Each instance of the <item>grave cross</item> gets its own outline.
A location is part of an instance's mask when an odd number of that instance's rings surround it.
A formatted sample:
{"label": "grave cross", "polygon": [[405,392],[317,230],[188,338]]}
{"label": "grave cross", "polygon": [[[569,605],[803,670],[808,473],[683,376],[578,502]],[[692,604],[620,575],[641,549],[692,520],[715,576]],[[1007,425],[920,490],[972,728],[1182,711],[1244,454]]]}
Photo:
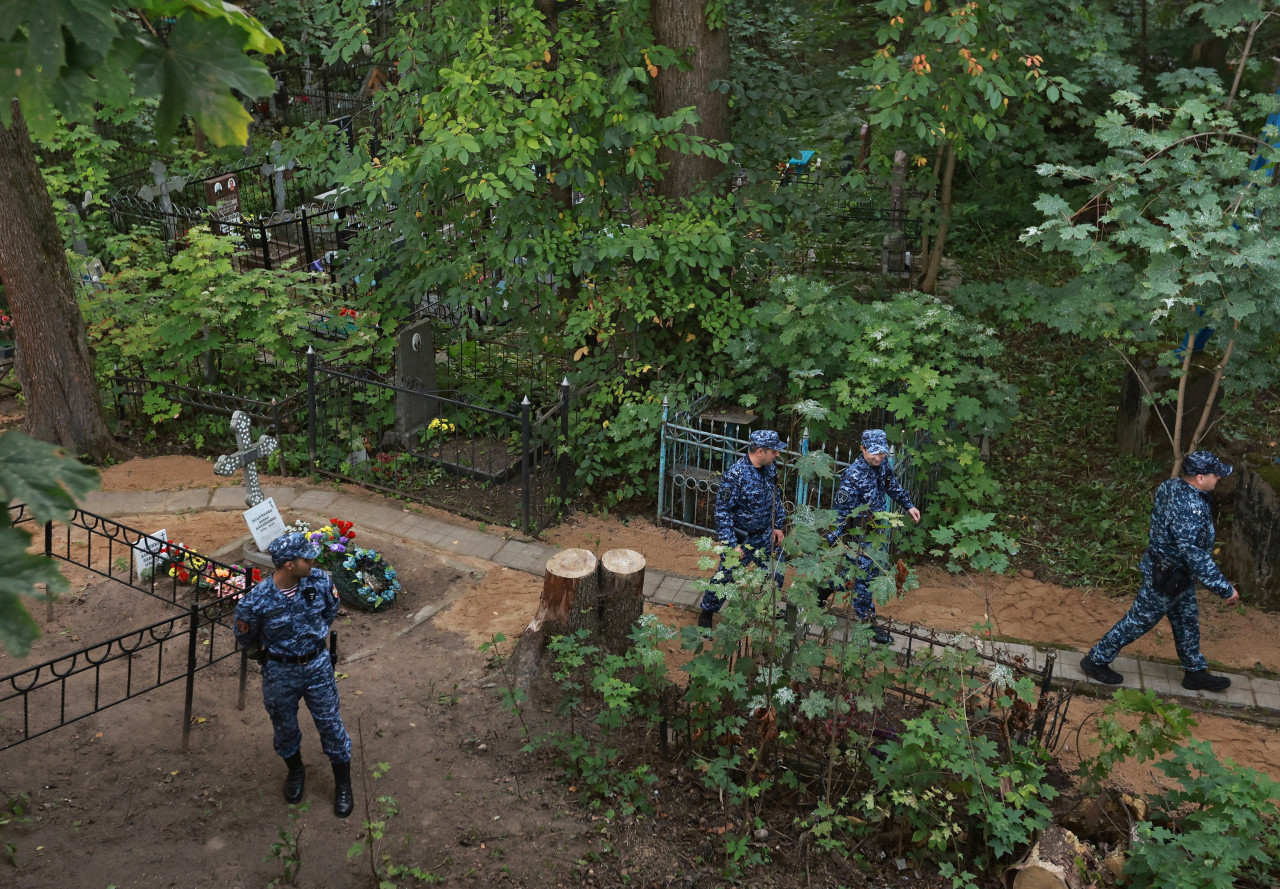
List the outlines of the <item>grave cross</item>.
{"label": "grave cross", "polygon": [[283,157],[283,145],[278,141],[272,141],[270,148],[271,162],[264,163],[260,168],[260,172],[263,176],[272,178],[277,212],[282,212],[286,209],[285,172],[292,171],[296,165],[296,160],[291,158],[286,161]]}
{"label": "grave cross", "polygon": [[166,238],[172,241],[176,236],[176,229],[172,216],[174,209],[169,193],[180,191],[185,187],[187,179],[180,176],[166,177],[167,168],[161,160],[155,160],[148,166],[155,182],[154,187],[149,185],[138,188],[138,197],[151,204],[158,195],[161,209],[165,216]]}
{"label": "grave cross", "polygon": [[237,470],[244,469],[247,492],[246,503],[251,508],[264,500],[259,483],[256,461],[265,457],[277,450],[278,446],[277,440],[266,435],[261,435],[256,444],[252,444],[249,437],[250,417],[242,411],[235,411],[231,418],[231,424],[239,450],[231,454],[220,456],[215,463],[214,473],[221,476],[233,476]]}

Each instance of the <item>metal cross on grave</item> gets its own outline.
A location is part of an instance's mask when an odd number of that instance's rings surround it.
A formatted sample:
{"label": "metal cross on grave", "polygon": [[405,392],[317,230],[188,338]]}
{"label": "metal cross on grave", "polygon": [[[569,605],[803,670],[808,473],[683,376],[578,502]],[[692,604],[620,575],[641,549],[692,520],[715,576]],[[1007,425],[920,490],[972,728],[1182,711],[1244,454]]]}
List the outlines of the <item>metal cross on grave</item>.
{"label": "metal cross on grave", "polygon": [[244,470],[247,492],[245,505],[252,507],[262,502],[264,498],[259,484],[256,460],[264,458],[278,449],[277,439],[264,435],[260,436],[256,444],[250,442],[250,417],[242,411],[235,411],[231,418],[231,426],[236,439],[238,450],[232,454],[220,456],[215,463],[214,472],[220,476],[232,476],[240,469]]}

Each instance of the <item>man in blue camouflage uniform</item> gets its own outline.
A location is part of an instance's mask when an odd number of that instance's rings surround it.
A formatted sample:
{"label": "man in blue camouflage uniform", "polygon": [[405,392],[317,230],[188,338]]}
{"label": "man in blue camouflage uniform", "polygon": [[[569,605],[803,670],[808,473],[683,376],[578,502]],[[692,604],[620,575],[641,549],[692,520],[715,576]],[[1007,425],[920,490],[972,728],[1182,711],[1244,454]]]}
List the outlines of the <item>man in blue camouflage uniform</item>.
{"label": "man in blue camouflage uniform", "polygon": [[1215,532],[1211,514],[1209,494],[1233,469],[1208,451],[1197,451],[1184,458],[1182,476],[1164,481],[1156,492],[1149,533],[1149,546],[1140,563],[1142,584],[1131,608],[1090,651],[1081,662],[1081,671],[1096,681],[1110,685],[1122,684],[1124,676],[1109,667],[1121,649],[1153,628],[1166,615],[1172,627],[1175,646],[1185,672],[1182,686],[1190,690],[1223,691],[1230,686],[1230,678],[1209,674],[1201,649],[1195,586],[1197,582],[1230,603],[1239,602],[1239,594],[1212,560]]}
{"label": "man in blue camouflage uniform", "polygon": [[[839,573],[841,581],[846,580],[851,570],[855,574],[854,611],[859,620],[873,622],[875,606],[869,584],[880,572],[868,549],[872,544],[867,535],[868,525],[874,521],[874,513],[886,510],[889,497],[901,505],[917,524],[922,516],[907,492],[897,480],[888,464],[889,446],[886,433],[879,428],[863,431],[861,439],[861,453],[843,473],[833,503],[837,515],[836,530],[827,535],[827,541],[833,545],[842,537],[846,537],[851,551]],[[838,585],[833,580],[819,588],[819,604],[824,607]],[[874,626],[874,641],[883,645],[892,642],[892,636],[883,627]]]}
{"label": "man in blue camouflage uniform", "polygon": [[[717,494],[715,512],[717,542],[738,551],[743,567],[754,564],[767,571],[773,566],[775,583],[780,587],[783,581],[782,567],[784,556],[781,546],[786,515],[785,506],[778,494],[775,461],[786,445],[773,430],[756,430],[749,435],[748,454],[740,458],[723,474]],[[702,599],[699,627],[711,628],[714,614],[723,606],[724,599],[708,588]],[[722,555],[720,565],[709,583],[716,585],[728,583],[731,578]]]}
{"label": "man in blue camouflage uniform", "polygon": [[288,767],[283,796],[289,804],[300,802],[304,793],[305,771],[300,750],[301,734],[297,717],[299,699],[304,699],[319,732],[324,751],[331,763],[335,781],[334,813],[342,819],[350,815],[354,804],[350,773],[351,741],[340,716],[338,689],[327,645],[331,625],[339,610],[338,596],[328,575],[313,565],[321,547],[311,543],[304,534],[294,532],[277,537],[268,548],[276,570],[242,598],[235,608],[235,633],[240,646],[256,650],[261,664],[263,702],[273,725],[273,745]]}

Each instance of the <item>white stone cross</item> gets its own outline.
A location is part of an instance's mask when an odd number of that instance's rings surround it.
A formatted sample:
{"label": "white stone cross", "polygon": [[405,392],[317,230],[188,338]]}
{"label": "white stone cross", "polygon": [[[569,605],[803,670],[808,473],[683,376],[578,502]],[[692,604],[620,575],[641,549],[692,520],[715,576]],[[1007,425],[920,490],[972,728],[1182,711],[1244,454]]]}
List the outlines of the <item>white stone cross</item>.
{"label": "white stone cross", "polygon": [[221,476],[232,476],[240,469],[244,470],[247,491],[246,506],[253,507],[264,500],[259,483],[256,461],[264,458],[278,449],[277,439],[264,435],[260,436],[256,444],[251,443],[249,435],[250,427],[250,417],[242,411],[235,411],[231,418],[231,424],[239,450],[231,454],[220,456],[215,463],[214,473]]}

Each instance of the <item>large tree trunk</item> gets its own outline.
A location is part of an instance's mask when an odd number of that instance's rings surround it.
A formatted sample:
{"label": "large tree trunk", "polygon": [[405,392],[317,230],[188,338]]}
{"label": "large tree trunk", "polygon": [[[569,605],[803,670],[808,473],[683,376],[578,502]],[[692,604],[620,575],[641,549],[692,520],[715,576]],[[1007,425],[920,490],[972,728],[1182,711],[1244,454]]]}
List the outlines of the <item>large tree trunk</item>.
{"label": "large tree trunk", "polygon": [[947,142],[946,160],[940,187],[940,202],[939,223],[931,248],[927,257],[927,266],[923,282],[920,289],[927,293],[934,293],[940,273],[942,259],[946,244],[952,207],[952,188],[956,159],[954,143]]}
{"label": "large tree trunk", "polygon": [[[726,142],[729,135],[729,102],[727,94],[710,88],[712,81],[727,79],[729,67],[729,36],[727,26],[711,30],[706,23],[707,0],[651,0],[650,21],[656,44],[674,49],[691,67],[673,65],[661,69],[656,77],[655,102],[657,115],[664,118],[689,105],[696,108],[700,121],[687,131],[714,142]],[[669,165],[658,185],[658,194],[670,198],[687,197],[703,182],[713,179],[723,170],[723,163],[702,155],[684,154],[664,149],[659,154],[659,160]]]}
{"label": "large tree trunk", "polygon": [[94,375],[84,326],[50,197],[37,165],[29,133],[17,101],[12,102],[13,119],[8,129],[0,124],[0,271],[14,321],[15,367],[26,401],[25,431],[33,437],[64,446],[71,454],[97,461],[124,453],[108,431]]}

